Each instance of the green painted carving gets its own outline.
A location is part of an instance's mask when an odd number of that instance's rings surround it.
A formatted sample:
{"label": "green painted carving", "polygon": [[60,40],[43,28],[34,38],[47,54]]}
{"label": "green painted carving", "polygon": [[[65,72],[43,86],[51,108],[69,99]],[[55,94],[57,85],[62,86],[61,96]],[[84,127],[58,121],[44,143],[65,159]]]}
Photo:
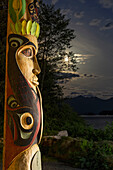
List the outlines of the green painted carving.
{"label": "green painted carving", "polygon": [[11,18],[14,24],[15,22],[16,24],[16,21],[20,20],[24,14],[26,9],[26,1],[25,0],[21,0],[22,2],[22,7],[20,4],[20,0],[15,1],[13,0],[9,0],[9,13]]}
{"label": "green painted carving", "polygon": [[15,25],[10,22],[10,27],[12,32],[16,34]]}
{"label": "green painted carving", "polygon": [[32,133],[32,132],[27,133],[22,131],[21,130],[20,128],[20,134],[22,139],[28,139]]}
{"label": "green painted carving", "polygon": [[32,25],[31,31],[31,35],[35,35],[36,30],[37,26],[37,23],[34,21]]}
{"label": "green painted carving", "polygon": [[19,19],[18,17],[19,21],[24,14],[26,9],[26,1],[24,0],[22,0],[22,8],[19,14]]}
{"label": "green painted carving", "polygon": [[30,34],[31,29],[32,25],[32,21],[30,19],[27,24],[26,30],[28,35],[29,34]]}
{"label": "green painted carving", "polygon": [[9,0],[9,13],[11,18],[14,23],[16,23],[17,18],[16,13],[13,7],[13,0]]}
{"label": "green painted carving", "polygon": [[17,34],[21,34],[22,26],[21,22],[17,21],[19,22],[16,22],[15,27]]}

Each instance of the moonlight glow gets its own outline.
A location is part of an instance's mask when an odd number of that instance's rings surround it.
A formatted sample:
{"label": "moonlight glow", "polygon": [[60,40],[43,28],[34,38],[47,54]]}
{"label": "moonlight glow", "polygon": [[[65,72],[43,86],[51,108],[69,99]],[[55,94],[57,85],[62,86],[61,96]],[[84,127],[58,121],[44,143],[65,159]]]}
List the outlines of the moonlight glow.
{"label": "moonlight glow", "polygon": [[68,56],[65,56],[64,61],[66,62],[70,61],[69,60]]}

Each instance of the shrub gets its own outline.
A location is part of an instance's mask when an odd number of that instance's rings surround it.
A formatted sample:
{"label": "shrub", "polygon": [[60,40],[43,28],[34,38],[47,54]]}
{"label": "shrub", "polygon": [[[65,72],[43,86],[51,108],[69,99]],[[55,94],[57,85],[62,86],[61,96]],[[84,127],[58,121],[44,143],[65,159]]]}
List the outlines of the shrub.
{"label": "shrub", "polygon": [[78,160],[80,163],[80,167],[83,168],[87,168],[89,170],[111,170],[113,167],[111,167],[111,166],[107,159],[108,156],[113,154],[113,148],[106,143],[101,142],[100,144],[98,143],[94,143],[96,142],[92,143],[90,144],[92,145],[87,145],[87,152],[86,156],[82,157],[79,157]]}

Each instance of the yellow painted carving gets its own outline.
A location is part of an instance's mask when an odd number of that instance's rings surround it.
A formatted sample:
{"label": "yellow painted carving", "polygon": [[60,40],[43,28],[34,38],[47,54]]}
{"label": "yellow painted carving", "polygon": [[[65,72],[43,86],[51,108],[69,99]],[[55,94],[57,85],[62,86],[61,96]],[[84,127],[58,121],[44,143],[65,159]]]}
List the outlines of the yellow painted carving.
{"label": "yellow painted carving", "polygon": [[23,20],[22,23],[22,34],[25,35],[26,31],[26,23],[27,25],[26,20]]}
{"label": "yellow painted carving", "polygon": [[32,21],[30,19],[27,23],[26,30],[28,35],[29,33],[30,35],[30,33],[32,26]]}
{"label": "yellow painted carving", "polygon": [[35,34],[37,38],[39,37],[40,29],[40,27],[38,23],[37,24],[36,33]]}

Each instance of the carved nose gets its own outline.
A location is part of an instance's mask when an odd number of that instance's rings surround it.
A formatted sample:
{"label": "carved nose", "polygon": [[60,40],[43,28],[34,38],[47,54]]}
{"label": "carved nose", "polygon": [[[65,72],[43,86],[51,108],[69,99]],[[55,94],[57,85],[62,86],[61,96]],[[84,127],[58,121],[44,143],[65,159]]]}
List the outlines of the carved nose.
{"label": "carved nose", "polygon": [[35,55],[34,57],[34,69],[32,71],[35,75],[39,74],[41,72],[37,59]]}
{"label": "carved nose", "polygon": [[32,72],[36,75],[37,75],[41,72],[36,69],[33,69]]}

